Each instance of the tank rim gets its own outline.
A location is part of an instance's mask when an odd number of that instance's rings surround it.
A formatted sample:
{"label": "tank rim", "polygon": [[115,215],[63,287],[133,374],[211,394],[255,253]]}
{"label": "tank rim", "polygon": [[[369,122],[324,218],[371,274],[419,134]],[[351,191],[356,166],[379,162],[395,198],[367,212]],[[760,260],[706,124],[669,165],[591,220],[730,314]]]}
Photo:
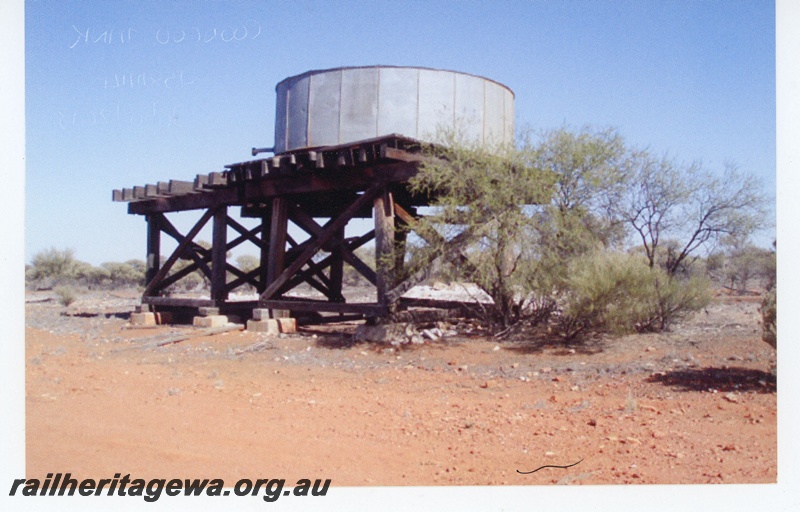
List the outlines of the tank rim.
{"label": "tank rim", "polygon": [[505,84],[484,76],[471,73],[453,70],[419,66],[387,65],[364,65],[362,66],[345,66],[323,69],[317,69],[311,70],[295,75],[286,78],[277,83],[275,87],[276,92],[283,84],[290,85],[295,82],[312,75],[345,70],[364,69],[380,69],[384,68],[395,69],[409,69],[420,70],[439,71],[475,77],[498,85],[509,91],[515,99],[515,94],[513,90]]}

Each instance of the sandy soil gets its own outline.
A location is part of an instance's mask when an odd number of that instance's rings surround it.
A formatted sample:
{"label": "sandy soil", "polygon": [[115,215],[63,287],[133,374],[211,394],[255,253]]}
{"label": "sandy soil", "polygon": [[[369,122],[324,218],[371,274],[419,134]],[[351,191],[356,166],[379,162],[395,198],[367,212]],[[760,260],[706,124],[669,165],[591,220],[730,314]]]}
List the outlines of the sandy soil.
{"label": "sandy soil", "polygon": [[[44,291],[26,296],[26,460],[28,477],[42,477],[46,472],[69,471],[76,477],[109,478],[118,471],[139,478],[287,478],[331,478],[334,486],[602,484],[619,483],[773,483],[777,477],[776,380],[770,372],[776,353],[761,340],[757,300],[725,298],[669,333],[609,338],[585,346],[565,347],[552,340],[500,340],[480,335],[460,335],[406,348],[352,342],[350,337],[318,327],[280,338],[239,331],[154,347],[155,336],[192,331],[185,325],[131,330],[125,318],[93,313],[132,310],[136,295],[93,293],[69,308],[85,316],[62,316],[64,310]],[[568,465],[581,461],[568,469],[545,468],[531,474],[519,474],[546,465]],[[354,324],[336,329],[352,333]]]}

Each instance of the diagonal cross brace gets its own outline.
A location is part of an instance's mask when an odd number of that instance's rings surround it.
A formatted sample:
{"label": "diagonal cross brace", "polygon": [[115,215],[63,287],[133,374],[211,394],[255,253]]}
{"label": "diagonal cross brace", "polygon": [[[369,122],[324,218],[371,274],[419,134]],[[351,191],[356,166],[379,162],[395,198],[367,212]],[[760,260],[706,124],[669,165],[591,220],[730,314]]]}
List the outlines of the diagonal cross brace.
{"label": "diagonal cross brace", "polygon": [[344,227],[361,208],[370,203],[384,189],[385,183],[377,182],[371,186],[354,202],[343,211],[340,216],[326,224],[316,238],[298,257],[295,261],[274,279],[260,296],[260,300],[269,300],[290,279],[327,243],[332,239],[340,229]]}
{"label": "diagonal cross brace", "polygon": [[[143,294],[145,296],[150,296],[159,288],[159,284],[164,278],[181,255],[189,245],[193,243],[194,238],[212,217],[214,213],[213,209],[207,210],[190,231],[181,241],[176,249],[148,284]],[[161,223],[162,230],[168,223]],[[162,220],[166,220],[163,216]]]}
{"label": "diagonal cross brace", "polygon": [[[374,237],[374,230],[368,238],[364,241],[353,247],[345,243],[338,243],[335,248],[339,248],[343,249],[341,254],[343,259],[375,286],[377,280],[376,273],[365,263],[353,253],[354,250],[370,239]],[[323,229],[309,214],[299,208],[294,207],[290,211],[291,220],[298,226],[304,230],[313,237],[319,236]],[[331,259],[327,258],[322,261],[328,261]],[[333,250],[334,246],[329,249]]]}

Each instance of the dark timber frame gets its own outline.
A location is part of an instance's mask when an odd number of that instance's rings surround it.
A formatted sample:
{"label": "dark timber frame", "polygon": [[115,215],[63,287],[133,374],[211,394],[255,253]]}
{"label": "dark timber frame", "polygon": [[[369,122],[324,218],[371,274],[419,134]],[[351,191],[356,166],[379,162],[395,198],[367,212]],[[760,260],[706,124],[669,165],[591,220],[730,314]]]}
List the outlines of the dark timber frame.
{"label": "dark timber frame", "polygon": [[[414,228],[417,207],[428,205],[428,198],[414,196],[405,184],[416,173],[422,158],[418,141],[394,135],[339,146],[297,150],[268,158],[228,165],[226,171],[197,176],[193,183],[175,180],[113,191],[113,200],[128,202],[128,213],[144,216],[147,222],[147,283],[141,302],[159,310],[207,307],[218,307],[222,311],[245,311],[256,307],[301,313],[334,313],[381,318],[400,305],[400,295],[427,276],[419,274],[401,282],[406,233]],[[345,262],[376,287],[376,303],[347,303],[342,291]],[[167,288],[198,269],[210,283],[210,299],[190,299],[161,296]],[[226,260],[227,252],[245,242],[253,243],[260,253],[260,267],[246,273]],[[188,233],[182,235],[168,219],[167,213],[193,210],[203,213]],[[373,217],[374,228],[362,236],[345,238],[345,228],[352,219]],[[377,270],[373,270],[355,254],[355,250],[374,239]],[[300,299],[285,294],[304,282],[322,294],[323,300]],[[242,285],[250,285],[258,291],[258,301],[230,301],[229,294]],[[228,215],[229,207],[241,207],[241,216],[259,219],[259,225],[249,230]],[[161,263],[161,233],[176,239],[177,248]],[[200,246],[194,238],[211,221],[212,248]],[[288,232],[290,222],[309,235],[307,240],[297,243]],[[177,271],[175,264],[182,259],[190,263]],[[227,238],[229,228],[239,234],[232,241]],[[413,301],[404,299],[402,306],[413,305]]]}

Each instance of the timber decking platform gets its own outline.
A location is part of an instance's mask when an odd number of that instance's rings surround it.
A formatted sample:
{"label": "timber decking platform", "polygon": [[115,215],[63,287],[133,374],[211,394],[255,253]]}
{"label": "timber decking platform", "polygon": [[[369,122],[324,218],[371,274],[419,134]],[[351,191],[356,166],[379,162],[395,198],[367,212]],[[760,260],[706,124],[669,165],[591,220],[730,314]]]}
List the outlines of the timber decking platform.
{"label": "timber decking platform", "polygon": [[[154,310],[177,310],[213,306],[225,310],[261,308],[302,313],[356,314],[366,317],[380,317],[399,306],[402,294],[427,276],[426,271],[401,280],[407,233],[413,230],[417,218],[416,207],[428,205],[430,198],[410,193],[406,182],[415,175],[424,159],[420,142],[396,134],[342,145],[295,150],[269,157],[227,165],[223,171],[197,175],[193,181],[172,180],[112,191],[112,200],[128,203],[128,213],[145,216],[148,224],[146,288],[141,302]],[[377,303],[346,303],[342,292],[345,261],[377,289]],[[189,299],[164,296],[168,288],[198,269],[211,282],[209,299]],[[228,251],[248,241],[256,246],[260,255],[258,268],[245,272],[225,260]],[[184,235],[168,220],[166,213],[202,210],[198,222]],[[345,238],[345,227],[353,218],[374,218],[374,228],[363,235]],[[304,283],[322,293],[324,300],[307,300],[286,296],[287,292]],[[249,284],[260,294],[257,301],[238,302],[229,300],[230,291]],[[375,270],[355,255],[356,249],[374,240],[377,266]],[[241,207],[241,217],[260,219],[259,225],[249,230],[228,215],[228,207]],[[171,255],[162,262],[160,241],[163,232],[179,243]],[[210,220],[213,228],[211,249],[204,247],[193,240]],[[290,221],[309,236],[306,240],[296,242],[287,230]],[[229,241],[228,228],[239,234]],[[414,302],[404,298],[403,308]],[[190,263],[175,266],[180,259]]]}

